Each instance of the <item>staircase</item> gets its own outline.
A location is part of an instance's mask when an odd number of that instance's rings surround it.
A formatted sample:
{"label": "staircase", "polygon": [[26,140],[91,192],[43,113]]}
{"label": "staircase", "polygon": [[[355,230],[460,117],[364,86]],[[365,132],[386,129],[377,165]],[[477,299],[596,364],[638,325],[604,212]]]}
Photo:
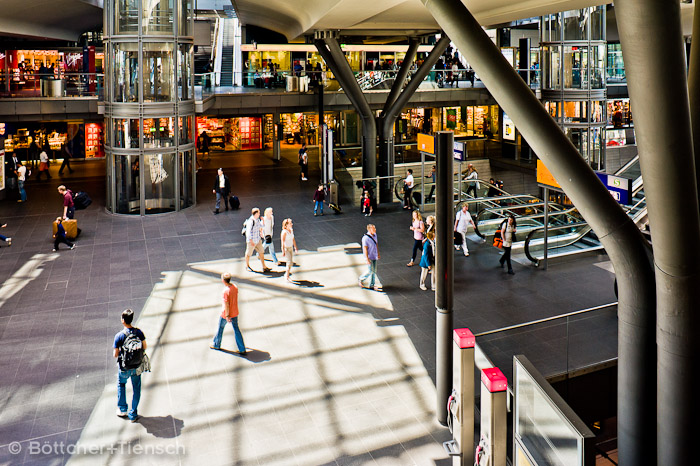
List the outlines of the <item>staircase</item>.
{"label": "staircase", "polygon": [[233,85],[234,43],[234,20],[227,18],[222,20],[223,34],[221,65],[221,75],[220,86],[224,87]]}

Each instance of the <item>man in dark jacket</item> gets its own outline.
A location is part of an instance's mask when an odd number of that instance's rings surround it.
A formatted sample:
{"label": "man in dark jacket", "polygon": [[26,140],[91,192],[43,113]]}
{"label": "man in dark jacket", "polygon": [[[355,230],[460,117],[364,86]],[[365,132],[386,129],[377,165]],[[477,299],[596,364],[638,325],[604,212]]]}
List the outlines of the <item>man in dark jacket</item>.
{"label": "man in dark jacket", "polygon": [[229,177],[223,174],[223,169],[219,167],[217,176],[214,184],[213,191],[216,195],[216,208],[213,214],[219,214],[219,212],[222,196],[225,204],[225,210],[228,211],[229,209],[229,204],[228,197],[231,191],[231,187]]}

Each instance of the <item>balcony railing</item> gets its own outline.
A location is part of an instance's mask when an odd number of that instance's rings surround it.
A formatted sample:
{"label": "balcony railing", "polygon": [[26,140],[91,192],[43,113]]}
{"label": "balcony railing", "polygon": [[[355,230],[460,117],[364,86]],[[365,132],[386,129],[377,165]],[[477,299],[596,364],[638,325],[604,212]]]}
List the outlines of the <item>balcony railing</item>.
{"label": "balcony railing", "polygon": [[72,97],[103,97],[104,83],[104,75],[100,73],[61,73],[60,77],[45,74],[33,73],[0,72],[0,97],[22,98],[43,97],[55,98]]}

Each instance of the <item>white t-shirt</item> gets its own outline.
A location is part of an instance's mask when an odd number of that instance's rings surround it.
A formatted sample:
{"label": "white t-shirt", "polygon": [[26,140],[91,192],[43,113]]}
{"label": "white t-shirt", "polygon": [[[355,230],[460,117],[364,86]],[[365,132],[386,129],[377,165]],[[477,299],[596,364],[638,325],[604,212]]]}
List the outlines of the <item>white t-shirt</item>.
{"label": "white t-shirt", "polygon": [[472,222],[472,218],[468,210],[465,212],[460,209],[456,215],[457,227],[457,231],[466,232],[469,226]]}
{"label": "white t-shirt", "polygon": [[22,165],[17,168],[18,178],[19,181],[25,181],[26,171],[27,170],[25,166]]}
{"label": "white t-shirt", "polygon": [[283,232],[286,232],[284,243],[284,247],[287,248],[293,247],[294,235],[293,231],[283,230]]}
{"label": "white t-shirt", "polygon": [[219,176],[219,186],[221,189],[225,188],[225,177],[223,174]]}
{"label": "white t-shirt", "polygon": [[412,189],[414,185],[414,179],[412,174],[408,174],[405,179],[405,183],[408,187]]}
{"label": "white t-shirt", "polygon": [[271,218],[265,217],[262,218],[264,235],[267,236],[272,236],[273,232],[274,222],[274,215],[271,215]]}
{"label": "white t-shirt", "polygon": [[49,161],[49,158],[46,152],[44,151],[43,150],[40,154],[40,162],[45,163]]}

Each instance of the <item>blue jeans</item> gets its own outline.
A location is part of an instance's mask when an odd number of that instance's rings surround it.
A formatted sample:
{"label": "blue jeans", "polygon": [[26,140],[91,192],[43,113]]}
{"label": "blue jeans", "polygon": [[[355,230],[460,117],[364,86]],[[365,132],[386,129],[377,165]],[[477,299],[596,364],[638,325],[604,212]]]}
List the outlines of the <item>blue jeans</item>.
{"label": "blue jeans", "polygon": [[314,213],[318,213],[317,212],[320,206],[320,213],[323,214],[323,201],[315,201]]}
{"label": "blue jeans", "polygon": [[134,420],[138,415],[137,410],[141,394],[141,376],[136,374],[136,369],[132,369],[124,371],[119,370],[118,375],[118,407],[121,412],[127,412],[128,406],[126,399],[126,384],[127,380],[131,379],[133,391],[132,406],[130,410],[128,410],[128,418]]}
{"label": "blue jeans", "polygon": [[27,199],[26,190],[25,192],[24,185],[25,181],[18,180],[18,184],[19,188],[20,196],[21,201],[26,201]]}
{"label": "blue jeans", "polygon": [[377,260],[370,260],[368,265],[368,269],[366,273],[359,277],[359,280],[363,282],[368,278],[370,278],[370,282],[369,287],[372,288],[374,287],[377,280],[377,276],[376,272],[377,268]]}
{"label": "blue jeans", "polygon": [[276,253],[274,247],[274,241],[273,241],[269,243],[264,243],[264,251],[265,251],[269,250],[274,262],[277,263],[279,262],[278,257],[277,259]]}
{"label": "blue jeans", "polygon": [[[246,352],[246,349],[241,332],[238,325],[238,317],[231,318],[231,322],[235,335],[236,342],[240,353]],[[227,322],[226,318],[220,317],[217,334],[214,338],[212,347],[213,346],[218,349],[221,345],[222,335]]]}

